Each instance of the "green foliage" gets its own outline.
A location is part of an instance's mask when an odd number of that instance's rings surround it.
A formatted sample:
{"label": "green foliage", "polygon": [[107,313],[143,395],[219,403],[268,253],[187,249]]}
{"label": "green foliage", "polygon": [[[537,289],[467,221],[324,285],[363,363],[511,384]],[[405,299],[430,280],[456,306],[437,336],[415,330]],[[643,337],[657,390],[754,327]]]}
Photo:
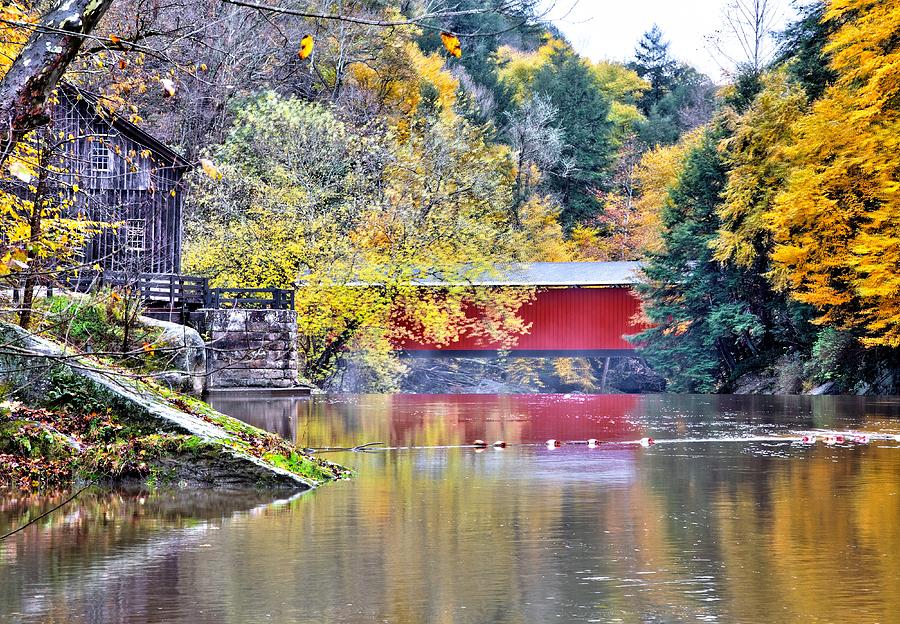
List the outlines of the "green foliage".
{"label": "green foliage", "polygon": [[828,54],[825,50],[829,38],[837,28],[839,22],[824,19],[827,4],[822,1],[816,1],[798,8],[798,19],[786,27],[779,35],[779,53],[775,61],[776,65],[785,65],[795,81],[803,88],[810,100],[816,100],[823,94],[827,86],[833,83],[837,77],[836,72],[830,67]]}
{"label": "green foliage", "polygon": [[554,124],[561,130],[565,144],[560,165],[548,181],[548,188],[559,197],[563,207],[560,217],[564,226],[570,227],[595,215],[599,207],[592,190],[608,184],[608,171],[614,159],[614,150],[612,140],[613,126],[609,118],[611,103],[601,89],[587,63],[568,47],[560,47],[553,50],[546,63],[539,68],[532,79],[531,90],[548,98],[559,112]]}
{"label": "green foliage", "polygon": [[63,408],[78,414],[107,413],[108,406],[103,397],[97,393],[96,388],[82,377],[77,375],[66,367],[54,367],[49,371],[47,389],[43,396],[41,406],[53,409],[59,409]]}
{"label": "green foliage", "polygon": [[0,454],[11,454],[29,458],[43,457],[52,460],[70,460],[74,454],[74,450],[70,443],[58,433],[27,420],[11,420],[5,422],[0,420]]}
{"label": "green foliage", "polygon": [[[36,331],[83,352],[96,353],[105,360],[120,363],[136,369],[152,369],[153,347],[163,332],[160,328],[138,324],[133,320],[135,299],[109,290],[103,290],[89,296],[56,296],[37,302],[39,314]],[[126,326],[128,339],[125,346]]]}
{"label": "green foliage", "polygon": [[862,350],[858,340],[852,333],[835,329],[830,327],[822,329],[816,337],[812,347],[812,354],[807,366],[807,374],[814,382],[818,384],[830,381],[836,384],[838,390],[849,391],[859,378],[857,367],[862,364],[860,357]]}
{"label": "green foliage", "polygon": [[[471,97],[476,110],[475,120],[482,122],[493,121],[495,126],[500,127],[504,114],[511,110],[513,100],[509,87],[500,80],[495,56],[502,41],[515,41],[516,48],[525,51],[535,51],[541,44],[545,32],[542,26],[535,25],[530,19],[535,13],[534,8],[523,2],[516,12],[510,11],[504,15],[494,13],[475,15],[460,15],[447,20],[443,25],[444,29],[456,33],[486,33],[482,36],[465,39],[464,52],[459,60],[448,57],[447,64],[455,70],[461,69],[465,72],[467,85],[462,86]],[[438,31],[429,29],[422,31],[416,40],[420,48],[427,53],[446,53]],[[455,3],[456,10],[463,11],[489,6],[485,0],[463,0]]]}
{"label": "green foliage", "polygon": [[678,62],[669,55],[669,43],[663,40],[663,32],[655,25],[644,34],[635,49],[634,60],[627,65],[636,72],[638,76],[648,82],[649,86],[637,103],[646,119],[638,125],[639,135],[642,141],[651,146],[675,144],[684,133],[709,121],[713,114],[715,89],[710,79],[691,67]]}
{"label": "green foliage", "polygon": [[[639,334],[636,339],[643,347],[642,352],[653,368],[669,380],[671,390],[686,392],[708,392],[716,389],[724,378],[720,357],[733,343],[727,328],[712,323],[714,313],[719,323],[740,315],[729,295],[729,286],[735,283],[735,274],[713,260],[709,244],[715,234],[715,208],[726,179],[726,171],[717,149],[722,130],[710,130],[704,136],[699,146],[688,152],[676,186],[670,192],[670,200],[663,213],[663,238],[665,251],[651,256],[643,271],[649,280],[638,288],[645,302],[644,313],[655,326]],[[728,305],[732,314],[716,313],[722,304]],[[740,318],[741,325],[747,326],[747,319]]]}

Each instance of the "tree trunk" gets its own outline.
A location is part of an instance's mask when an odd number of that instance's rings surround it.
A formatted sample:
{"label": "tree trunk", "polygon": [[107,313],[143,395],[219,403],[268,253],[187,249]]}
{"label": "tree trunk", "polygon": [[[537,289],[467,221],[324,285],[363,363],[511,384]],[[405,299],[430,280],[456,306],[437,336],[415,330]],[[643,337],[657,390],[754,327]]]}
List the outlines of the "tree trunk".
{"label": "tree trunk", "polygon": [[0,83],[0,166],[5,162],[15,145],[28,132],[48,122],[47,100],[69,65],[74,60],[87,34],[88,36],[111,4],[113,0],[63,0],[47,13],[35,24],[35,28],[24,47]]}
{"label": "tree trunk", "polygon": [[19,317],[19,325],[26,330],[30,328],[34,298],[34,291],[41,268],[40,258],[37,252],[37,247],[42,235],[42,222],[47,173],[48,169],[48,151],[42,147],[39,151],[38,171],[40,176],[33,195],[31,213],[29,217],[29,223],[30,233],[27,254],[27,266],[23,288],[23,297]]}

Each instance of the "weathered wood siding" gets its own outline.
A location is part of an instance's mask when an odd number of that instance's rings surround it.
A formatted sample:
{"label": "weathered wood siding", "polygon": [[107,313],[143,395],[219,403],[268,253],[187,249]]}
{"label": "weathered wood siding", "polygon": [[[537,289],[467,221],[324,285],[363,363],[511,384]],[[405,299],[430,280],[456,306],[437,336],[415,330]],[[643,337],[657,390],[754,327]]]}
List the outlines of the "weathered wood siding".
{"label": "weathered wood siding", "polygon": [[[83,256],[86,265],[98,264],[105,269],[165,273],[178,273],[181,265],[182,213],[184,164],[144,143],[132,127],[121,127],[108,115],[99,115],[93,104],[67,93],[61,93],[57,104],[53,106],[51,132],[70,137],[65,155],[60,163],[66,173],[62,177],[63,190],[69,192],[76,184],[78,189],[74,194],[75,205],[72,210],[92,220],[115,225],[86,244]],[[105,160],[109,170],[104,172],[98,163]],[[100,158],[106,149],[107,159]],[[132,237],[127,236],[130,224]]]}

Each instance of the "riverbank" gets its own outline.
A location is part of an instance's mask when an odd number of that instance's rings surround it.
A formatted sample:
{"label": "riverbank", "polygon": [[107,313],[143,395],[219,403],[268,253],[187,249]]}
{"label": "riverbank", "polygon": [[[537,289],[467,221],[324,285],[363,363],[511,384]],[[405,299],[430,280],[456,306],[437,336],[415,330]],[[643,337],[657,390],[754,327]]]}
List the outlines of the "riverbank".
{"label": "riverbank", "polygon": [[900,364],[895,353],[883,353],[866,351],[861,349],[845,349],[833,354],[820,354],[816,357],[798,353],[788,353],[767,364],[760,363],[737,375],[724,386],[723,393],[742,395],[762,394],[769,395],[832,395],[877,396],[896,396],[900,391]]}
{"label": "riverbank", "polygon": [[152,378],[124,369],[115,369],[91,357],[29,333],[13,325],[0,322],[0,376],[7,399],[0,407],[0,485],[30,491],[94,482],[109,485],[175,486],[185,488],[267,488],[305,490],[349,475],[349,471],[338,465],[314,457],[279,437],[212,410],[205,402],[158,385]]}

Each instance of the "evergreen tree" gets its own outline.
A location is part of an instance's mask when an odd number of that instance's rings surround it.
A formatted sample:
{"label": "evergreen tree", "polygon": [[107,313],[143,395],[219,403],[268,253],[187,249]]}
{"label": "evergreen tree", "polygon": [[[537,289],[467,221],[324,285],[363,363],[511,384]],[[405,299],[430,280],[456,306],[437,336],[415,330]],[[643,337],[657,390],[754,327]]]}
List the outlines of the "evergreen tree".
{"label": "evergreen tree", "polygon": [[766,300],[772,293],[763,276],[729,262],[717,261],[710,246],[719,228],[717,211],[727,180],[728,170],[719,149],[719,142],[728,135],[721,123],[705,133],[699,145],[687,154],[680,177],[670,193],[663,215],[663,251],[651,255],[643,270],[648,280],[639,287],[646,316],[655,325],[635,337],[650,365],[669,380],[671,390],[682,392],[708,392],[718,390],[745,367],[762,357],[766,346],[767,328],[754,299]]}
{"label": "evergreen tree", "polygon": [[561,160],[548,177],[547,186],[562,202],[561,222],[568,228],[595,216],[599,208],[594,191],[607,187],[609,171],[616,153],[612,138],[614,127],[609,118],[610,103],[593,74],[590,66],[568,46],[561,46],[553,50],[548,61],[537,70],[532,83],[532,92],[545,96],[558,111],[554,124],[562,133],[564,144]]}
{"label": "evergreen tree", "polygon": [[655,25],[645,33],[636,46],[634,60],[627,66],[650,84],[637,104],[647,120],[640,126],[640,138],[650,146],[675,144],[684,133],[709,121],[714,111],[715,87],[710,79],[693,68],[675,61],[669,54],[669,43],[663,40],[663,32]]}
{"label": "evergreen tree", "polygon": [[778,35],[779,49],[775,62],[778,65],[786,65],[791,75],[804,89],[811,100],[819,99],[826,87],[834,82],[837,76],[835,71],[829,66],[829,59],[825,49],[828,39],[837,29],[838,23],[834,20],[824,20],[826,2],[819,1],[798,8],[799,18],[788,26]]}
{"label": "evergreen tree", "polygon": [[649,115],[653,107],[661,101],[673,89],[677,64],[669,55],[669,43],[663,40],[663,34],[660,28],[654,24],[650,30],[644,33],[635,50],[634,61],[628,65],[642,78],[649,82],[650,88],[644,95],[639,105],[645,115]]}

